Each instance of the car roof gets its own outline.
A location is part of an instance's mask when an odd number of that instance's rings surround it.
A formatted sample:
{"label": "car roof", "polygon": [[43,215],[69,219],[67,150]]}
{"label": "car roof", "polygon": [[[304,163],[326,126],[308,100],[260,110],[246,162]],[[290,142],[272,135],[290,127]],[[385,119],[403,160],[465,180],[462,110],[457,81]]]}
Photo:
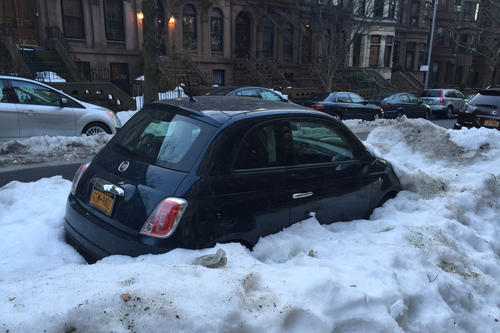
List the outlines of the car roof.
{"label": "car roof", "polygon": [[248,114],[287,114],[292,113],[308,115],[314,114],[328,117],[324,113],[315,111],[305,107],[291,103],[286,103],[279,101],[273,101],[250,97],[222,96],[196,96],[194,102],[187,98],[182,98],[165,100],[153,103],[151,104],[156,106],[167,105],[177,107],[200,118],[205,121],[219,126],[237,116]]}

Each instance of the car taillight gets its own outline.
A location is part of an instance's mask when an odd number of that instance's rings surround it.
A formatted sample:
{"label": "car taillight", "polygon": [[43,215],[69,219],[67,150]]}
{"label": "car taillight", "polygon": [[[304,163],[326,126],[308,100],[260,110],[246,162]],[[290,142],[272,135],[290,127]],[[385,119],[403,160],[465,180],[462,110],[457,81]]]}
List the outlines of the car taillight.
{"label": "car taillight", "polygon": [[309,107],[316,110],[324,110],[325,107],[322,105],[318,104],[314,104]]}
{"label": "car taillight", "polygon": [[440,98],[440,103],[443,104],[445,103],[444,98],[444,91],[441,91]]}
{"label": "car taillight", "polygon": [[386,108],[390,108],[392,106],[387,104],[383,104],[379,106],[381,107],[379,108],[384,108],[382,109]]}
{"label": "car taillight", "polygon": [[71,193],[74,195],[76,191],[76,189],[81,178],[90,164],[91,163],[87,163],[81,165],[75,174],[72,182]]}
{"label": "car taillight", "polygon": [[165,199],[159,203],[147,219],[140,232],[142,234],[158,238],[165,238],[173,234],[186,208],[188,203],[186,200],[179,198],[174,198],[170,197]]}

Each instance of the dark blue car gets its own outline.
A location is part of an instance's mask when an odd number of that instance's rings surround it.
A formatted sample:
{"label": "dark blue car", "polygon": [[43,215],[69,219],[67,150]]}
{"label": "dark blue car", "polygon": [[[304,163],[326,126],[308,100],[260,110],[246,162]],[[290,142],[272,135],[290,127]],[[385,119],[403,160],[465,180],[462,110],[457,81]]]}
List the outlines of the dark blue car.
{"label": "dark blue car", "polygon": [[295,105],[243,97],[198,97],[197,101],[173,100],[150,104],[131,118],[90,163],[81,167],[75,176],[71,193],[67,203],[65,228],[68,240],[90,261],[112,254],[139,255],[147,253],[161,253],[176,248],[199,248],[210,247],[221,242],[239,242],[250,247],[261,237],[281,230],[314,214],[321,224],[368,217],[373,209],[398,192],[399,183],[390,165],[384,160],[374,157],[348,128],[328,115]]}

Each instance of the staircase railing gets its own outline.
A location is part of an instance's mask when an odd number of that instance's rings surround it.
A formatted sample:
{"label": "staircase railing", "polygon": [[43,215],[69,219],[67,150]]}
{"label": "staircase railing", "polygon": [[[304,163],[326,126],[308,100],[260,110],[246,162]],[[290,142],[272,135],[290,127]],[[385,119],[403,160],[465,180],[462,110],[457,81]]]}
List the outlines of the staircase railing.
{"label": "staircase railing", "polygon": [[56,51],[61,58],[66,68],[68,77],[72,81],[79,81],[81,78],[79,74],[78,68],[76,64],[78,60],[74,55],[71,48],[70,44],[66,41],[62,32],[57,26],[50,26],[46,28],[48,42],[48,46]]}
{"label": "staircase railing", "polygon": [[258,70],[256,66],[255,67],[255,63],[251,62],[249,58],[234,58],[233,65],[234,63],[234,68],[238,70],[246,70],[250,75],[252,79],[260,85],[265,85],[266,79]]}

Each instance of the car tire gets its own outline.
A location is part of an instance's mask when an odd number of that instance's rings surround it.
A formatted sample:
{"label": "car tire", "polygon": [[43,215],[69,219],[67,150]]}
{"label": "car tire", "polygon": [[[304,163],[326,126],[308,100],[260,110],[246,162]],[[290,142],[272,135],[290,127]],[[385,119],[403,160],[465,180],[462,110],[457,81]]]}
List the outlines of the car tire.
{"label": "car tire", "polygon": [[450,105],[446,110],[446,112],[445,116],[448,120],[449,119],[453,118],[454,115],[453,110],[453,106]]}
{"label": "car tire", "polygon": [[401,118],[404,114],[402,110],[398,110],[396,116],[396,118]]}
{"label": "car tire", "polygon": [[380,112],[376,112],[373,117],[373,120],[378,120],[383,118]]}
{"label": "car tire", "polygon": [[92,122],[94,123],[90,123],[83,128],[82,135],[84,135],[91,136],[101,134],[111,134],[111,131],[108,126],[103,123],[99,122]]}
{"label": "car tire", "polygon": [[427,110],[425,110],[424,118],[428,120],[432,119],[431,118],[431,112],[428,108]]}

